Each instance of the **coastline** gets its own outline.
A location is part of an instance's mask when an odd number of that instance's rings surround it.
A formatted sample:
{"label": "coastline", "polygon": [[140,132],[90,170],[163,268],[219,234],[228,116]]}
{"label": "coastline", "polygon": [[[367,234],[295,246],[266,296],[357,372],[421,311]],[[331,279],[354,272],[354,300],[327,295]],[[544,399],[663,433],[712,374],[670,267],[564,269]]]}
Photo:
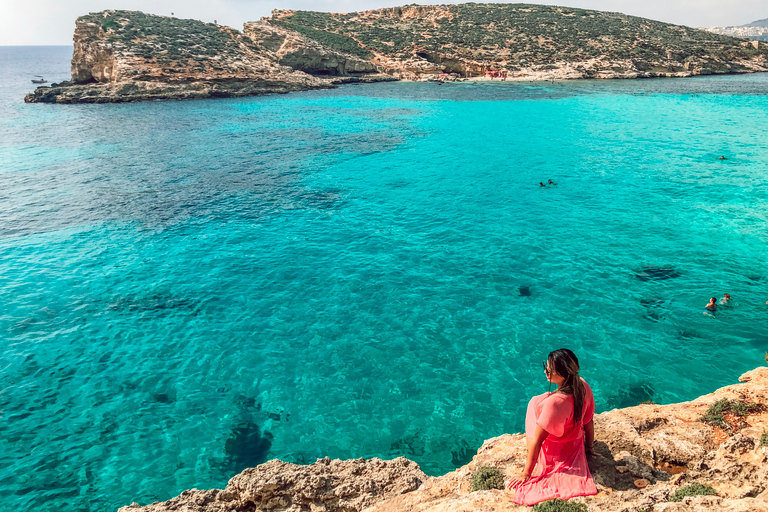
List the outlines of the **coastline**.
{"label": "coastline", "polygon": [[[360,12],[351,25],[334,14],[284,10],[273,10],[272,17],[245,23],[241,31],[226,26],[126,10],[107,10],[79,17],[76,22],[70,80],[35,90],[23,98],[26,103],[101,103],[253,96],[332,88],[344,83],[365,83],[394,80],[460,81],[550,81],[557,80],[661,78],[768,71],[768,44],[746,41],[668,25],[621,15],[596,11],[585,21],[556,7],[544,6],[535,13],[498,3],[494,9],[510,19],[533,24],[518,35],[497,30],[491,11],[468,4],[461,6],[411,6]],[[556,31],[540,28],[543,21],[577,27],[583,32],[580,39],[564,38]],[[607,26],[624,29],[630,24],[633,30],[601,42]],[[445,21],[446,25],[429,23],[436,17]],[[472,36],[460,34],[480,30]]]}
{"label": "coastline", "polygon": [[[595,416],[595,453],[589,459],[590,470],[598,487],[598,495],[572,499],[602,512],[727,510],[733,512],[768,511],[768,449],[765,436],[768,425],[768,367],[761,366],[742,375],[737,383],[719,389],[688,402],[664,405],[645,404],[604,412]],[[360,459],[345,461],[320,459],[312,465],[302,466],[274,460],[235,475],[224,490],[190,490],[169,501],[140,506],[136,503],[120,508],[118,512],[164,512],[174,510],[218,511],[305,510],[388,512],[404,511],[423,512],[487,510],[492,511],[522,511],[530,508],[514,504],[512,493],[501,490],[471,492],[471,475],[481,466],[497,467],[508,478],[523,467],[525,459],[525,434],[502,434],[485,441],[470,463],[440,477],[428,477],[421,472],[417,464],[402,457],[389,461]],[[722,427],[701,421],[711,406],[725,400],[745,405],[749,413],[743,418],[726,417]],[[717,496],[688,496],[677,502],[670,502],[671,493],[695,482],[711,486],[717,492]]]}
{"label": "coastline", "polygon": [[531,83],[546,82],[590,80],[634,80],[676,78],[716,75],[739,75],[766,72],[761,70],[698,74],[686,73],[668,74],[662,73],[651,76],[632,74],[615,74],[591,77],[558,75],[544,73],[509,76],[502,79],[485,76],[471,77],[457,79],[433,77],[416,79],[400,78],[382,73],[358,76],[344,76],[329,78],[310,77],[315,81],[309,85],[292,81],[253,79],[245,77],[201,80],[177,80],[165,82],[132,81],[98,84],[77,84],[66,82],[36,88],[33,92],[26,95],[24,99],[25,103],[54,103],[67,104],[90,103],[122,103],[148,101],[247,97],[325,89],[333,89],[345,84],[366,84],[384,82],[427,82],[450,83],[472,82],[485,83],[514,82],[527,82]]}

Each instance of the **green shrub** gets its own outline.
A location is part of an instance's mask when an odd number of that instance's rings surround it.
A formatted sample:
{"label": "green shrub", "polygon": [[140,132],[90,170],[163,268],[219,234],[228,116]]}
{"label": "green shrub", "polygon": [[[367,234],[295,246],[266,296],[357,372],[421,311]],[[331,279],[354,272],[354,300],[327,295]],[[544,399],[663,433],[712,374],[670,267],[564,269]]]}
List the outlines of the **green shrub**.
{"label": "green shrub", "polygon": [[114,19],[110,18],[106,18],[104,22],[103,22],[101,26],[102,30],[106,32],[108,29],[112,28],[116,28],[120,26],[116,23]]}
{"label": "green shrub", "polygon": [[471,490],[473,491],[495,489],[504,489],[504,477],[501,471],[495,467],[482,466],[473,474]]}
{"label": "green shrub", "polygon": [[[725,423],[724,413],[729,413],[738,416],[742,418],[747,416],[749,412],[753,409],[753,405],[745,402],[737,402],[726,399],[722,399],[711,405],[701,419],[703,422],[720,427],[730,433],[732,427]],[[738,429],[742,428],[747,425],[742,419],[741,424],[737,425]]]}
{"label": "green shrub", "polygon": [[767,432],[763,432],[760,438],[759,446],[768,446],[768,434]]}
{"label": "green shrub", "polygon": [[542,502],[534,506],[532,510],[535,512],[587,512],[587,506],[584,504],[567,501],[556,498],[548,501]]}
{"label": "green shrub", "polygon": [[717,493],[712,487],[695,482],[691,484],[681,488],[676,491],[669,497],[669,501],[674,502],[680,502],[684,497],[691,496],[711,495],[716,497]]}

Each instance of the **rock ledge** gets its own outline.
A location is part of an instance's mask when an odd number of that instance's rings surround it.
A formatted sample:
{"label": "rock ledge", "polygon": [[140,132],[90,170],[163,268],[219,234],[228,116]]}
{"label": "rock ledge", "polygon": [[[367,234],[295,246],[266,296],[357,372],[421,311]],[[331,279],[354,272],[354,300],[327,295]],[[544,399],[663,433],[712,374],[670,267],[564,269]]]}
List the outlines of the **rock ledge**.
{"label": "rock ledge", "polygon": [[[590,457],[590,468],[600,491],[597,495],[574,499],[586,504],[591,511],[610,512],[694,512],[717,511],[740,512],[768,512],[768,448],[759,442],[768,425],[768,368],[762,367],[740,376],[741,384],[728,386],[689,402],[666,405],[641,405],[606,412],[595,416],[596,441],[594,455]],[[525,434],[506,434],[486,441],[469,464],[440,477],[427,477],[414,462],[402,457],[391,461],[376,459],[338,460],[320,459],[312,465],[302,466],[274,460],[243,472],[232,479],[224,490],[186,491],[174,499],[142,507],[136,504],[121,508],[119,512],[168,512],[172,511],[219,512],[271,511],[290,512],[320,511],[333,512],[429,512],[526,511],[531,509],[513,504],[512,493],[499,490],[470,492],[471,474],[480,466],[497,467],[509,477],[523,467],[525,460]],[[708,407],[723,399],[753,404],[744,428],[732,435],[699,420]],[[693,482],[699,482],[713,487],[719,495],[688,497],[677,503],[668,500],[675,490]]]}

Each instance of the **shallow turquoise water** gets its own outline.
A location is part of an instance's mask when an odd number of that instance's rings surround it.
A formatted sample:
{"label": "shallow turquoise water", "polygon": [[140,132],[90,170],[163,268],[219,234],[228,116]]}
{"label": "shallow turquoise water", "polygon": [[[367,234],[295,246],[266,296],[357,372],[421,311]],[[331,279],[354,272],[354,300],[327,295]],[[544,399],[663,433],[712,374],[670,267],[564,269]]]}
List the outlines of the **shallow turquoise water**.
{"label": "shallow turquoise water", "polygon": [[[0,109],[0,383],[0,510],[107,510],[131,503],[167,499],[189,488],[223,487],[238,470],[271,458],[310,463],[318,457],[410,457],[433,475],[465,463],[487,437],[521,430],[527,398],[546,389],[540,362],[550,350],[565,346],[577,351],[601,411],[652,399],[660,404],[690,399],[735,381],[740,373],[762,364],[767,340],[768,150],[765,146],[768,76],[756,75],[679,80],[537,84],[381,84],[330,91],[234,100],[74,106],[24,105],[18,101],[29,88],[23,71],[8,58]],[[66,74],[66,49],[38,49],[52,70],[32,74]],[[709,296],[732,293],[737,305],[712,317],[701,314]],[[648,266],[673,267],[675,278],[643,281],[636,274]],[[537,182],[552,178],[558,185],[541,189]]]}

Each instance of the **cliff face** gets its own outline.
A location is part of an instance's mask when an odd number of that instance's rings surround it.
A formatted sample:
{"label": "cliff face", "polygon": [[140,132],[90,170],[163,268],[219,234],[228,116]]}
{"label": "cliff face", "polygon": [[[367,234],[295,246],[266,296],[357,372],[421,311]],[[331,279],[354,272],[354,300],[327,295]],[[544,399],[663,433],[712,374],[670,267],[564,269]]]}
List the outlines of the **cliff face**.
{"label": "cliff face", "polygon": [[374,73],[378,71],[377,66],[370,61],[331,50],[318,42],[303,36],[301,34],[262,22],[249,22],[244,24],[244,34],[268,51],[273,52],[278,62],[282,65],[314,75],[329,76],[346,76],[365,73]]}
{"label": "cliff face", "polygon": [[528,4],[465,4],[429,6],[408,6],[342,14],[284,10],[275,10],[271,18],[245,24],[243,33],[227,27],[136,12],[111,10],[80,17],[76,23],[71,81],[40,88],[25,98],[26,102],[109,102],[253,95],[333,87],[335,83],[420,78],[445,72],[477,76],[491,70],[502,71],[511,79],[637,78],[768,71],[768,43],[742,40],[693,29],[615,13]]}
{"label": "cliff face", "polygon": [[[573,499],[601,512],[702,512],[707,511],[768,512],[768,376],[768,368],[759,368],[741,376],[742,383],[726,387],[690,402],[666,405],[643,405],[606,412],[595,416],[595,454],[589,457],[590,469],[600,492],[594,496]],[[306,467],[275,461],[247,470],[233,478],[225,490],[187,491],[173,500],[142,507],[136,504],[122,508],[119,512],[169,512],[173,510],[193,510],[200,512],[309,511],[421,512],[526,511],[531,509],[513,504],[513,493],[500,490],[470,492],[472,473],[481,466],[495,466],[508,477],[523,469],[526,453],[525,434],[505,435],[485,441],[469,464],[441,477],[426,477],[415,464],[403,458],[387,461],[378,460],[332,461],[324,459]],[[686,497],[679,502],[669,501],[674,492],[694,482],[712,486],[718,495]],[[701,419],[716,404],[723,403],[737,404],[734,411],[710,416],[710,423]]]}
{"label": "cliff face", "polygon": [[76,25],[70,82],[39,88],[24,100],[30,102],[108,102],[236,96],[286,92],[334,87],[331,83],[306,72],[324,75],[343,76],[352,73],[371,73],[377,70],[374,64],[326,48],[321,44],[280,28],[248,24],[246,35],[230,28],[194,21],[151,15],[130,11],[103,11],[78,18]]}
{"label": "cliff face", "polygon": [[756,46],[744,41],[699,30],[616,13],[533,4],[461,4],[432,6],[408,6],[342,14],[281,10],[273,11],[269,23],[300,32],[335,48],[372,60],[389,73],[409,78],[441,72],[471,73],[476,74],[492,69],[507,71],[510,77],[525,79],[586,78],[632,78],[768,71],[768,45],[762,43]]}

